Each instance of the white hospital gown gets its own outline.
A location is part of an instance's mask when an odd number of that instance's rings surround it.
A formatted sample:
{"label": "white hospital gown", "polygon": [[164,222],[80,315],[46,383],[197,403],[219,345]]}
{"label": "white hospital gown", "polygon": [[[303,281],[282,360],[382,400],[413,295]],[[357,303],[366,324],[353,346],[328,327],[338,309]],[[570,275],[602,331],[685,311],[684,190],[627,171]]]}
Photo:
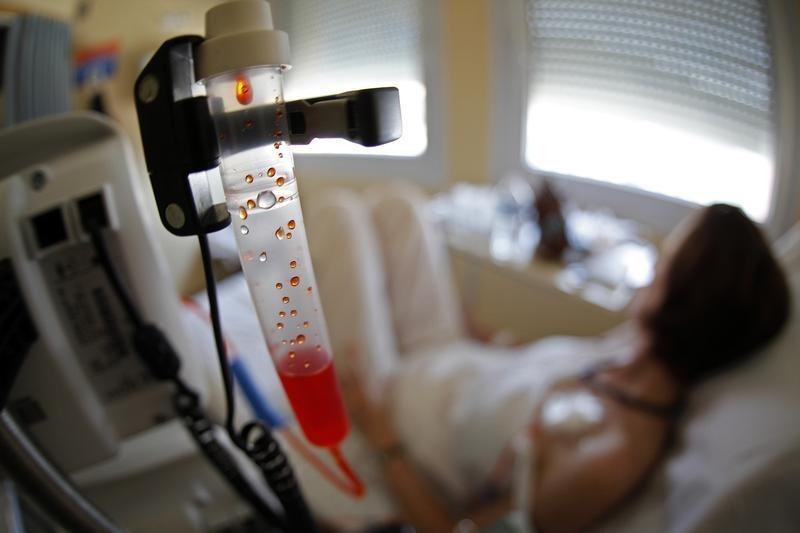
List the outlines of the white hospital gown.
{"label": "white hospital gown", "polygon": [[487,479],[504,449],[520,431],[530,424],[536,408],[551,385],[559,380],[580,374],[583,370],[614,357],[626,355],[630,348],[630,331],[623,328],[602,339],[553,338],[521,348],[506,348],[490,347],[467,341],[461,341],[411,355],[403,361],[396,375],[392,392],[393,418],[401,439],[414,459],[447,494],[451,502],[458,504],[477,492]]}

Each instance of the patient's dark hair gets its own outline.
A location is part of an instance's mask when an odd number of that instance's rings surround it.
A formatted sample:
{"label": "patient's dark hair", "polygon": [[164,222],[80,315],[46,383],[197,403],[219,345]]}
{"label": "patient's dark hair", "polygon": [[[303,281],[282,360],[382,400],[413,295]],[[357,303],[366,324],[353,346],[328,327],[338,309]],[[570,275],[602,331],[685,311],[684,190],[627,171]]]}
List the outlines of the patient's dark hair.
{"label": "patient's dark hair", "polygon": [[789,315],[790,299],[786,278],[761,231],[739,208],[718,204],[703,209],[683,242],[679,245],[664,271],[660,272],[662,287],[654,305],[642,310],[638,317],[649,339],[649,351],[664,362],[677,378],[686,384],[692,384],[735,365],[744,360],[781,330]]}

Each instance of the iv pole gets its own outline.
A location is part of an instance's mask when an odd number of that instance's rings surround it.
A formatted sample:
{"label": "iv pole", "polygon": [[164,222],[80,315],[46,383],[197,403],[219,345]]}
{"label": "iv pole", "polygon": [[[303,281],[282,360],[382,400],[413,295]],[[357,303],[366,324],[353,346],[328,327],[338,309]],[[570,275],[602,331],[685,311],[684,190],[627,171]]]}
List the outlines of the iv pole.
{"label": "iv pole", "polygon": [[0,414],[0,462],[17,482],[25,488],[60,524],[73,531],[89,531],[101,533],[121,533],[121,529],[79,492],[67,478],[31,441],[5,409]]}

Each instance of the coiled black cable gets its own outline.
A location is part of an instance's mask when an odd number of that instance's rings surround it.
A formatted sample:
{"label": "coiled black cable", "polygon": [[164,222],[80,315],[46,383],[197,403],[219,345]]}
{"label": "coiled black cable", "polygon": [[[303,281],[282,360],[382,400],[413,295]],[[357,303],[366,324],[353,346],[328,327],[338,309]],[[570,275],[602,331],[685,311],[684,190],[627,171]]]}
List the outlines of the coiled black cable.
{"label": "coiled black cable", "polygon": [[286,457],[268,427],[259,422],[250,422],[244,426],[241,435],[248,455],[261,470],[266,481],[279,499],[287,516],[291,518],[291,527],[293,531],[304,532],[316,531],[316,526],[298,484],[292,468]]}
{"label": "coiled black cable", "polygon": [[285,522],[269,508],[244,476],[228,451],[216,438],[214,434],[214,426],[200,407],[197,395],[187,388],[178,388],[173,395],[173,405],[199,448],[206,457],[225,478],[238,494],[271,523],[280,525],[281,529],[286,529]]}

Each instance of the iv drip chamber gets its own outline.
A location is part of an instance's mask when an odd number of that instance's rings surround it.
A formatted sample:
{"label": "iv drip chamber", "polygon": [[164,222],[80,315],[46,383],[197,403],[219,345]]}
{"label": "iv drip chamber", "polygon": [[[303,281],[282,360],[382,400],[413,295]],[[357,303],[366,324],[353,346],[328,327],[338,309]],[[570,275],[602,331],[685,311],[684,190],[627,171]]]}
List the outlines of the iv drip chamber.
{"label": "iv drip chamber", "polygon": [[[317,290],[307,242],[289,138],[287,116],[283,98],[282,80],[288,57],[288,43],[284,33],[273,31],[269,4],[259,0],[240,0],[211,9],[207,15],[208,39],[199,46],[198,73],[203,79],[222,157],[220,167],[227,209],[231,214],[241,263],[268,348],[299,424],[309,441],[318,446],[334,447],[348,434],[349,426],[334,369],[327,330]],[[253,42],[278,43],[277,47],[238,51],[238,46]],[[223,54],[232,47],[237,48],[237,53]]]}

